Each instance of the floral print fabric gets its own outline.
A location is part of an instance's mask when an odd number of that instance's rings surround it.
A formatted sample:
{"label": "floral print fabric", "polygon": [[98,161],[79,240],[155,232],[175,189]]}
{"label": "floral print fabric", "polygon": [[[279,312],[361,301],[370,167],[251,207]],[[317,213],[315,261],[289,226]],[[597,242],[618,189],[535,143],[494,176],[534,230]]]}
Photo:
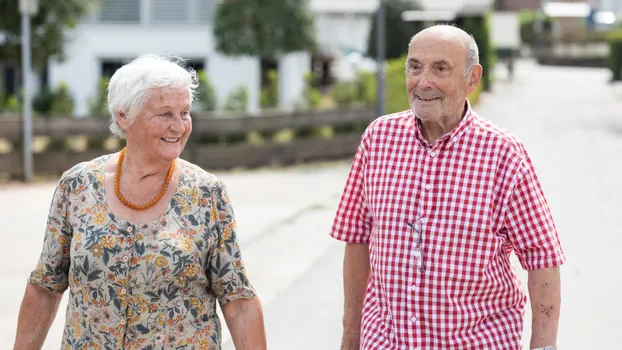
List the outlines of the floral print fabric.
{"label": "floral print fabric", "polygon": [[62,293],[69,288],[70,292],[63,338],[62,349],[221,349],[221,326],[216,311],[216,300],[223,304],[242,298],[249,299],[257,295],[247,277],[236,237],[235,218],[225,185],[214,176],[194,165],[182,160],[182,171],[177,190],[163,215],[149,224],[138,225],[119,219],[108,209],[104,187],[104,167],[110,155],[106,155],[88,162],[78,164],[63,175],[56,189],[50,209],[42,252],[36,268],[28,281],[56,293]]}

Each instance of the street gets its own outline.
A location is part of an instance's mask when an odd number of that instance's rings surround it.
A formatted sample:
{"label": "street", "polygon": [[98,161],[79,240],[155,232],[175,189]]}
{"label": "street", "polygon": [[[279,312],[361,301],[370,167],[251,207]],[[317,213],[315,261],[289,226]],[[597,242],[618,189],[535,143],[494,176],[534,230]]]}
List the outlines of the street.
{"label": "street", "polygon": [[[494,91],[485,95],[474,111],[509,130],[523,141],[532,158],[556,223],[568,261],[562,268],[562,305],[558,341],[558,349],[620,349],[622,341],[622,228],[622,103],[622,91],[607,83],[610,72],[604,69],[544,67],[529,61],[520,61],[516,64],[514,81],[506,81],[500,69]],[[341,332],[342,302],[342,265],[343,245],[327,236],[349,168],[349,161],[335,163],[275,170],[224,173],[216,172],[229,189],[239,224],[239,239],[249,276],[259,293],[264,307],[269,349],[280,350],[339,349]],[[12,349],[19,308],[27,277],[35,265],[41,248],[46,218],[55,182],[30,186],[0,187],[0,237],[3,243],[0,249],[0,349]],[[58,349],[61,341],[66,303],[65,297],[43,349]],[[524,345],[529,344],[531,314],[528,306],[525,315]],[[224,349],[234,349],[227,330],[223,332]],[[527,275],[514,259],[516,269],[526,288]]]}

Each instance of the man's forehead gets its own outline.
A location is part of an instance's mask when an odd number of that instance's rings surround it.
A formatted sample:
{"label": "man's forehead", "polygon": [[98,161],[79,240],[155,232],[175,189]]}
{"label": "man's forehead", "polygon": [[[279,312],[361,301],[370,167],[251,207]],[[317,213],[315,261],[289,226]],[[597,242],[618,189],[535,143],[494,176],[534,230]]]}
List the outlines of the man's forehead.
{"label": "man's forehead", "polygon": [[439,38],[433,39],[421,38],[421,40],[415,39],[411,44],[408,51],[408,60],[413,59],[421,61],[437,61],[444,60],[450,62],[454,62],[461,58],[466,58],[467,52],[466,47],[459,42],[454,40]]}

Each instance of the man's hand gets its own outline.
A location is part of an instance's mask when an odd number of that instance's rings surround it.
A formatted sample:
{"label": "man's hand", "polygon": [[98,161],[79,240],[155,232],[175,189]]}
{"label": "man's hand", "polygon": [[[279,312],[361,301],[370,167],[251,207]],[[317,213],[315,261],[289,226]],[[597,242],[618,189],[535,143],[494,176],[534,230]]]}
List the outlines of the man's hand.
{"label": "man's hand", "polygon": [[368,244],[359,244],[347,243],[344,256],[344,313],[343,324],[344,330],[341,348],[343,350],[360,350],[360,333],[363,303],[370,275],[369,248]]}
{"label": "man's hand", "polygon": [[548,346],[556,346],[561,299],[560,284],[560,272],[558,266],[553,268],[541,269],[533,270],[528,272],[528,287],[531,301],[532,315],[532,332],[530,348],[538,348]]}

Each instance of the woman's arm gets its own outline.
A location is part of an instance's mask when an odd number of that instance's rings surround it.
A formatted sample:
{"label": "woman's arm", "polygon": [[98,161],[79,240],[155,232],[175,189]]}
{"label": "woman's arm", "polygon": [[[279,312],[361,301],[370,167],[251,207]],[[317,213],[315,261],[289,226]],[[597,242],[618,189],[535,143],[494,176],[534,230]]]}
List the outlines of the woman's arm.
{"label": "woman's arm", "polygon": [[224,318],[231,334],[234,345],[237,350],[263,350],[267,349],[267,345],[263,317],[263,313],[261,303],[258,297],[250,299],[237,299],[225,304],[222,308]]}
{"label": "woman's arm", "polygon": [[20,309],[14,350],[22,350],[41,349],[50,327],[54,320],[63,294],[54,294],[34,284],[29,283],[26,288],[25,294]]}

